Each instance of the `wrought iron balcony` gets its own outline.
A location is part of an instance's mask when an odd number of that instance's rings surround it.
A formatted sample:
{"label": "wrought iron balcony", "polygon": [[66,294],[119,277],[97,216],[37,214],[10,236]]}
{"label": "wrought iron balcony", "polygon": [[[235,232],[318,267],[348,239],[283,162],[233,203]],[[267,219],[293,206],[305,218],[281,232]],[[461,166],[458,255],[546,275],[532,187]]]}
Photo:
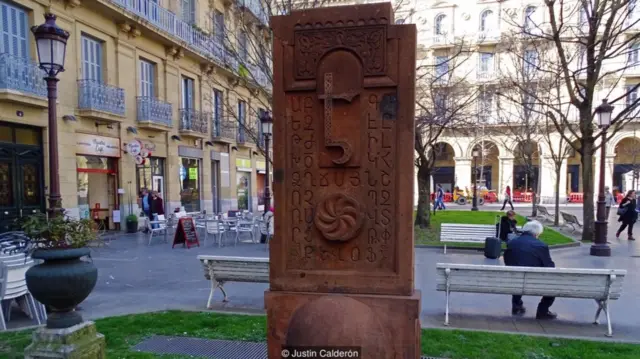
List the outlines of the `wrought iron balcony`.
{"label": "wrought iron balcony", "polygon": [[180,121],[180,125],[179,130],[188,134],[193,134],[199,137],[208,133],[208,120],[210,117],[210,115],[206,113],[192,109],[186,109],[184,108],[179,110]]}
{"label": "wrought iron balcony", "polygon": [[263,24],[268,24],[269,19],[267,14],[264,9],[260,1],[261,0],[237,0],[237,3],[240,8],[246,9],[253,14],[253,16],[259,20]]}
{"label": "wrought iron balcony", "polygon": [[212,139],[214,140],[228,142],[233,142],[236,138],[236,127],[234,121],[227,119],[217,119],[213,118],[212,123]]}
{"label": "wrought iron balcony", "polygon": [[[233,56],[232,52],[226,50],[222,39],[203,32],[195,27],[190,23],[183,20],[177,15],[169,10],[159,5],[157,1],[151,0],[101,0],[115,5],[124,9],[131,16],[147,26],[157,29],[162,33],[170,37],[182,46],[215,62],[220,66],[229,68],[237,74],[239,68],[237,59]],[[239,6],[249,11],[264,24],[268,24],[268,14],[263,7],[260,0],[235,0]],[[262,72],[258,76],[257,82],[263,87],[270,91],[271,85]]]}
{"label": "wrought iron balcony", "polygon": [[247,136],[246,130],[243,125],[238,125],[237,134],[236,140],[238,144],[244,144],[248,142],[249,136]]}
{"label": "wrought iron balcony", "polygon": [[46,98],[47,94],[46,85],[44,79],[44,72],[40,69],[38,65],[27,58],[21,58],[5,53],[0,53],[0,91],[17,92],[28,95]]}
{"label": "wrought iron balcony", "polygon": [[185,43],[194,51],[202,55],[213,59],[223,66],[225,60],[221,55],[222,44],[218,43],[215,38],[195,28],[192,24],[180,19],[180,17],[151,0],[105,0],[125,9],[136,17],[140,17],[143,22],[150,24],[171,36],[177,38],[179,42]]}
{"label": "wrought iron balcony", "polygon": [[171,104],[152,97],[137,97],[137,119],[139,123],[144,124],[164,126],[170,128],[172,127],[172,106]]}
{"label": "wrought iron balcony", "polygon": [[271,89],[271,85],[270,82],[265,73],[261,68],[257,66],[252,64],[248,64],[247,67],[251,74],[250,75],[253,81],[254,81],[260,86],[269,90]]}
{"label": "wrought iron balcony", "polygon": [[477,42],[482,43],[490,43],[499,42],[501,37],[501,34],[499,30],[484,30],[486,31],[482,31],[478,32]]}
{"label": "wrought iron balcony", "polygon": [[477,80],[482,82],[491,81],[496,79],[496,72],[492,70],[486,70],[484,71],[478,71],[477,74]]}
{"label": "wrought iron balcony", "polygon": [[[108,114],[125,117],[125,96],[124,89],[109,85],[93,80],[78,80],[78,108],[82,111],[97,111]],[[89,117],[102,117],[96,114],[89,114]]]}

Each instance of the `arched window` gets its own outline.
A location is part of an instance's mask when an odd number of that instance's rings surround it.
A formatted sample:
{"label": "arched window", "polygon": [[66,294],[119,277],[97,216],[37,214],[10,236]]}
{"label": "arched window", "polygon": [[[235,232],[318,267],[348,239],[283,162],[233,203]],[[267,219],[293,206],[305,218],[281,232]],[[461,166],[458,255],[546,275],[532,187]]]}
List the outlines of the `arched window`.
{"label": "arched window", "polygon": [[486,32],[494,29],[494,16],[493,11],[490,10],[486,10],[481,14],[480,19],[480,31]]}
{"label": "arched window", "polygon": [[435,19],[435,23],[434,21],[435,26],[434,31],[436,35],[445,35],[447,32],[447,26],[446,15],[444,14],[439,14]]}
{"label": "arched window", "polygon": [[530,30],[534,28],[535,26],[534,18],[535,18],[536,7],[534,6],[529,6],[525,9],[525,13],[524,26],[526,30]]}

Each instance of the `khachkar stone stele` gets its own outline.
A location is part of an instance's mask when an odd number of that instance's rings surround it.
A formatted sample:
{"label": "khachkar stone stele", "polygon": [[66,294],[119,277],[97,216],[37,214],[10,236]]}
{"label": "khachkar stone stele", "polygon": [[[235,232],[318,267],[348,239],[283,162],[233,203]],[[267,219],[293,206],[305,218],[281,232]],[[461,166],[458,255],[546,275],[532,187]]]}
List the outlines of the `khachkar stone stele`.
{"label": "khachkar stone stele", "polygon": [[276,236],[270,247],[270,289],[264,294],[268,317],[269,359],[280,358],[283,346],[354,346],[363,349],[360,357],[378,359],[418,359],[420,354],[419,335],[420,292],[414,290],[414,261],[412,211],[416,32],[415,25],[395,25],[390,3],[357,6],[331,7],[292,12],[289,16],[271,17],[274,36],[274,191],[278,208],[275,223]]}

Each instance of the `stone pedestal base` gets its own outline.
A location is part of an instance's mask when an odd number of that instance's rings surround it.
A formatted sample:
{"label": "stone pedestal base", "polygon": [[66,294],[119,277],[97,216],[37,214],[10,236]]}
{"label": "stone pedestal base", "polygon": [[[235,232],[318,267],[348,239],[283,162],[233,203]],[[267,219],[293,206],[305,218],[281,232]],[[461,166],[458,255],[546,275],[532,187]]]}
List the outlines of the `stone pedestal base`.
{"label": "stone pedestal base", "polygon": [[54,329],[40,328],[34,332],[32,342],[25,350],[25,359],[50,359],[54,358],[75,359],[102,359],[106,358],[105,351],[106,345],[104,335],[97,333],[94,322],[87,321],[71,327],[63,329]]}
{"label": "stone pedestal base", "polygon": [[265,295],[265,304],[267,311],[268,328],[267,333],[268,359],[281,359],[282,347],[361,347],[361,358],[392,359],[419,359],[421,351],[420,344],[420,323],[421,293],[416,290],[412,296],[397,296],[287,292],[274,292],[266,290]]}

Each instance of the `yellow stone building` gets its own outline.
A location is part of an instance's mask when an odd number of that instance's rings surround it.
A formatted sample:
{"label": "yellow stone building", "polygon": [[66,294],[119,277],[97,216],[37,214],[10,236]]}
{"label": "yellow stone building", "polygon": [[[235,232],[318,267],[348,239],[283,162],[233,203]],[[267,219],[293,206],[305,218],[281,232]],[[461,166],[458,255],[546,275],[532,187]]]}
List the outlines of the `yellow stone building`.
{"label": "yellow stone building", "polygon": [[[138,214],[138,193],[143,188],[156,189],[164,200],[167,213],[184,206],[187,211],[222,212],[233,209],[257,210],[262,203],[265,164],[258,121],[259,112],[268,107],[271,90],[267,60],[256,49],[268,49],[270,41],[265,25],[267,20],[258,2],[245,0],[176,1],[156,0],[70,0],[62,1],[22,0],[0,0],[0,225],[3,231],[9,229],[16,218],[45,210],[48,180],[47,103],[44,73],[37,65],[36,44],[29,27],[43,23],[47,9],[57,16],[57,25],[69,32],[65,69],[58,77],[58,147],[62,205],[72,217],[101,217],[113,229],[131,212]],[[144,161],[134,155],[140,150],[150,153]]]}

